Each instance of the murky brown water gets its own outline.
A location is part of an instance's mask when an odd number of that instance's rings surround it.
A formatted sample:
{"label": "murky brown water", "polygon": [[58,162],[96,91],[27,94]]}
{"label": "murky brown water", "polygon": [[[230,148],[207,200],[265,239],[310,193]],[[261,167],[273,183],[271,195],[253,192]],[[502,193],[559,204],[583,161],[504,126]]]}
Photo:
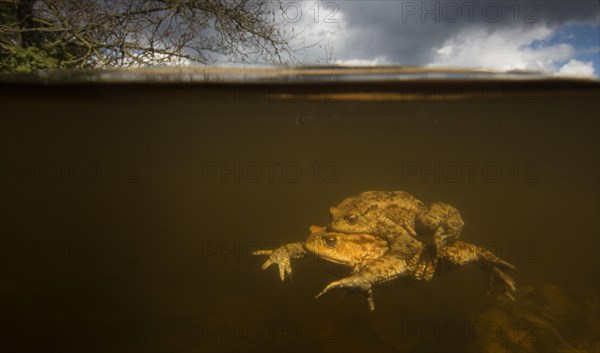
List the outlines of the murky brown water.
{"label": "murky brown water", "polygon": [[[121,84],[48,86],[1,84],[0,108],[0,351],[144,351],[321,351],[332,352],[443,351],[598,351],[599,233],[599,84],[595,82],[549,81],[439,81],[369,82],[287,85],[149,85]],[[370,313],[363,297],[335,292],[317,300],[312,297],[341,274],[339,270],[307,258],[294,264],[294,283],[281,283],[275,268],[261,271],[262,259],[249,255],[254,250],[306,239],[308,226],[328,223],[328,209],[344,198],[368,190],[406,190],[427,203],[441,200],[457,207],[467,223],[461,239],[483,245],[519,268],[513,274],[520,288],[514,305],[485,294],[486,276],[474,266],[461,268],[426,283],[403,281],[375,290],[376,311]]]}

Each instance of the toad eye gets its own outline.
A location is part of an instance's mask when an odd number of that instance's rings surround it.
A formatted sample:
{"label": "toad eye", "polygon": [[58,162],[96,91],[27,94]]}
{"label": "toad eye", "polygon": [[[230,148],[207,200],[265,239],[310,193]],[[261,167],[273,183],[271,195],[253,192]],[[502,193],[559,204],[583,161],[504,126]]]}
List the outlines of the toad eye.
{"label": "toad eye", "polygon": [[330,236],[323,236],[322,238],[324,245],[325,245],[329,247],[333,247],[336,245],[337,241],[338,240],[334,237]]}
{"label": "toad eye", "polygon": [[345,218],[346,222],[351,225],[355,225],[358,221],[359,220],[359,216],[355,214],[353,214],[346,217]]}

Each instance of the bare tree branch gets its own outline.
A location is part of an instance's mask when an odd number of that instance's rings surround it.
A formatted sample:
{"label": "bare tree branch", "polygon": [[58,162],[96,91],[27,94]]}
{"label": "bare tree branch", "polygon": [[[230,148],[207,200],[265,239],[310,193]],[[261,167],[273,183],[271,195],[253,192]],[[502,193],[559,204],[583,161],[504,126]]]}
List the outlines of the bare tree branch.
{"label": "bare tree branch", "polygon": [[5,0],[0,3],[0,64],[4,70],[10,70],[10,64],[20,58],[47,58],[49,63],[56,63],[56,68],[74,68],[122,67],[192,63],[209,63],[222,59],[237,62],[283,62],[293,60],[295,50],[290,43],[296,38],[283,36],[281,29],[285,24],[275,22],[270,14],[275,4],[282,4],[268,0],[17,0]]}

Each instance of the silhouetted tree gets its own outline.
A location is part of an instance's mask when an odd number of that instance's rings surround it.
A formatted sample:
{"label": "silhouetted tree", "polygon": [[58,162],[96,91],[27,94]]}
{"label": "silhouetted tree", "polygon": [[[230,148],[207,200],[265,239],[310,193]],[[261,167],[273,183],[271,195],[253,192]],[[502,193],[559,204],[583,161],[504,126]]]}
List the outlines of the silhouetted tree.
{"label": "silhouetted tree", "polygon": [[130,67],[190,63],[210,63],[220,59],[236,62],[285,62],[292,57],[291,37],[284,35],[283,23],[275,21],[274,10],[280,3],[270,0],[0,0],[0,69],[7,71],[27,72],[43,69],[53,69],[115,67]]}

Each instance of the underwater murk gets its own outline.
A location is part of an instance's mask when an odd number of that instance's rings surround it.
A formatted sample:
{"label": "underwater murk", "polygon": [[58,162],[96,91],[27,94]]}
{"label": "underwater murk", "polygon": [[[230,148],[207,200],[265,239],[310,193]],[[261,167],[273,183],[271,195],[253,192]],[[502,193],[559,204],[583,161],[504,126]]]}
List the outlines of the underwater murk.
{"label": "underwater murk", "polygon": [[[599,81],[555,79],[520,74],[513,77],[477,74],[343,70],[326,69],[240,74],[225,71],[119,72],[3,77],[0,88],[0,352],[167,352],[277,352],[600,352],[599,167]],[[291,274],[282,282],[277,264],[261,269],[268,257],[253,254],[292,243],[309,244],[309,227],[327,233],[333,208],[347,198],[369,191],[404,191],[428,207],[436,202],[453,206],[465,223],[456,240],[484,249],[516,269],[504,268],[517,285],[511,298],[489,288],[489,274],[477,261],[434,273],[429,281],[410,274],[372,287],[374,310],[369,310],[368,298],[355,288],[335,288],[314,299],[328,284],[352,276],[353,269],[320,254],[290,259]],[[360,256],[390,246],[379,233],[348,245],[360,245]],[[335,240],[327,236],[317,239],[326,245]]]}

